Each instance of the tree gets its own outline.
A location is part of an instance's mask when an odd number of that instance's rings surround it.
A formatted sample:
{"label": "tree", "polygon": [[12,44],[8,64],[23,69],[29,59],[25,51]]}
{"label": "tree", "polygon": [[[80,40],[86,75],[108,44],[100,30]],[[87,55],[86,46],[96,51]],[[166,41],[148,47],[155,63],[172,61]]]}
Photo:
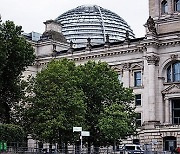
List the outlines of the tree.
{"label": "tree", "polygon": [[0,121],[4,123],[10,123],[10,112],[14,105],[20,101],[24,93],[23,93],[21,76],[23,71],[27,68],[26,67],[32,64],[35,58],[34,52],[33,48],[30,43],[27,42],[25,38],[22,37],[22,27],[20,26],[15,26],[15,24],[11,21],[7,21],[4,23],[0,22],[0,104],[3,108],[0,109]]}
{"label": "tree", "polygon": [[[100,145],[104,145],[108,144],[107,140],[112,140],[131,134],[134,130],[134,119],[132,118],[135,114],[134,113],[134,109],[132,106],[133,96],[132,89],[127,88],[123,87],[123,84],[119,82],[118,77],[118,73],[112,70],[108,64],[104,62],[100,62],[96,63],[91,60],[83,65],[78,66],[78,70],[79,74],[78,75],[81,80],[79,86],[83,91],[86,97],[85,102],[87,105],[86,119],[86,123],[91,133],[89,140],[89,148],[92,143],[95,147],[99,147]],[[105,127],[109,128],[108,131]]]}
{"label": "tree", "polygon": [[20,127],[16,125],[10,124],[0,124],[0,141],[3,142],[1,141],[10,142],[8,143],[13,142],[19,142],[23,141],[25,133],[24,135],[24,133],[23,129]]}
{"label": "tree", "polygon": [[79,80],[76,74],[77,73],[75,63],[66,59],[58,61],[51,61],[42,71],[38,73],[35,79],[31,80],[30,89],[28,98],[26,101],[27,104],[29,104],[25,113],[26,113],[24,121],[29,121],[29,125],[27,125],[30,131],[34,138],[45,142],[54,143],[59,143],[60,146],[62,142],[67,144],[68,141],[72,141],[73,137],[73,133],[72,130],[73,126],[84,126],[84,117],[86,110],[86,106],[84,103],[84,94],[82,90],[77,87],[78,81]]}
{"label": "tree", "polygon": [[116,142],[119,142],[120,137],[123,138],[124,138],[130,134],[133,134],[135,131],[135,126],[133,122],[135,119],[135,113],[130,110],[132,109],[128,107],[123,104],[113,103],[113,104],[109,106],[105,106],[103,111],[101,112],[100,117],[98,122],[98,126],[99,126],[102,133],[103,135],[104,133],[105,139],[106,141],[112,144],[114,141],[114,146]]}
{"label": "tree", "polygon": [[[131,89],[123,87],[123,84],[119,82],[117,73],[105,62],[97,62],[89,61],[83,65],[76,66],[74,62],[66,59],[61,59],[63,60],[50,62],[47,67],[42,70],[37,76],[32,83],[32,88],[28,93],[30,94],[27,101],[30,106],[27,110],[26,121],[30,121],[29,129],[32,129],[32,134],[43,141],[55,142],[59,140],[63,140],[63,142],[71,141],[72,137],[72,126],[82,126],[84,130],[90,131],[90,136],[88,142],[89,147],[93,145],[97,147],[111,143],[120,138],[133,133],[134,129],[134,119],[135,115],[132,103],[134,96]],[[98,153],[98,148],[96,150]]]}

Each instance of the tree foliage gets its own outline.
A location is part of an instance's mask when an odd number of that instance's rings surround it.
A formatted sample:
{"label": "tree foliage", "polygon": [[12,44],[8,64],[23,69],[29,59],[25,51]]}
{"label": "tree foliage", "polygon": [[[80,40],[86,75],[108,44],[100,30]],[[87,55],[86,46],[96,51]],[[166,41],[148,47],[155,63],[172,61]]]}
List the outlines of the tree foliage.
{"label": "tree foliage", "polygon": [[72,139],[72,130],[73,126],[82,126],[84,122],[84,115],[86,111],[86,106],[84,103],[84,95],[82,90],[77,87],[78,79],[76,75],[76,69],[74,63],[65,59],[61,61],[53,61],[48,64],[48,66],[39,73],[37,75],[33,82],[32,87],[31,87],[34,94],[35,95],[29,96],[27,102],[31,105],[27,110],[26,114],[29,119],[26,121],[30,121],[30,125],[28,126],[31,130],[31,132],[36,138],[48,142],[59,142],[68,140]]}
{"label": "tree foliage", "polygon": [[25,136],[23,135],[25,135],[23,129],[20,127],[16,125],[10,124],[0,124],[0,141],[11,142],[22,142]]}
{"label": "tree foliage", "polygon": [[104,62],[100,62],[96,63],[91,60],[83,65],[78,66],[79,78],[81,78],[80,86],[85,94],[86,97],[85,102],[87,105],[86,119],[86,123],[91,133],[90,139],[90,143],[98,147],[101,145],[112,143],[116,139],[132,134],[134,131],[134,115],[135,117],[134,109],[132,106],[133,96],[132,89],[127,88],[123,87],[123,84],[119,82],[117,72],[110,68],[108,64]]}
{"label": "tree foliage", "polygon": [[104,134],[106,140],[109,141],[117,141],[121,138],[119,137],[123,138],[129,135],[129,134],[133,134],[133,133],[135,130],[135,125],[132,125],[132,124],[135,119],[135,113],[132,113],[134,112],[128,110],[126,106],[116,103],[111,104],[113,105],[108,106],[107,105],[101,113],[100,116],[98,123],[98,127],[99,126],[102,133],[103,134]]}
{"label": "tree foliage", "polygon": [[19,102],[20,99],[22,95],[22,87],[20,78],[21,78],[22,73],[25,69],[27,66],[31,65],[35,58],[34,51],[30,43],[27,42],[25,38],[22,37],[22,27],[20,26],[16,26],[13,22],[9,21],[4,22],[6,23],[0,23],[0,102],[1,106],[3,106],[0,111],[0,118],[1,122],[10,122],[10,119],[9,112],[13,106],[15,102]]}
{"label": "tree foliage", "polygon": [[58,137],[62,136],[64,142],[66,137],[67,141],[71,141],[72,137],[72,126],[82,126],[84,130],[90,131],[90,137],[88,137],[89,146],[93,144],[95,146],[106,145],[122,137],[132,134],[135,130],[134,121],[135,114],[132,106],[133,94],[131,89],[123,87],[123,84],[119,82],[117,73],[105,62],[97,62],[89,61],[83,65],[76,66],[74,62],[63,58],[62,60],[50,62],[47,67],[42,70],[37,76],[32,83],[32,89],[28,92],[31,94],[28,100],[30,106],[27,110],[27,117],[31,124],[32,133],[37,137],[46,141],[50,138],[55,141]]}

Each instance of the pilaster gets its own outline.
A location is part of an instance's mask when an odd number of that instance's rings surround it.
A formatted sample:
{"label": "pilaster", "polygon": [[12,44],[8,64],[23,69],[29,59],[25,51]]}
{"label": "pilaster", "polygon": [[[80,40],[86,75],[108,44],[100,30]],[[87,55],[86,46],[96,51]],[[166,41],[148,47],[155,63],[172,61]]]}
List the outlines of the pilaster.
{"label": "pilaster", "polygon": [[168,0],[167,3],[168,1],[168,7],[169,5],[168,9],[168,13],[171,14],[173,13],[173,5],[172,0]]}
{"label": "pilaster", "polygon": [[164,102],[165,110],[165,124],[169,124],[170,122],[170,107],[169,98],[165,97],[164,99],[165,103]]}
{"label": "pilaster", "polygon": [[128,63],[124,63],[122,64],[123,72],[123,80],[124,78],[123,83],[125,87],[130,87],[130,64]]}
{"label": "pilaster", "polygon": [[146,56],[146,58],[148,65],[148,76],[149,80],[148,85],[148,98],[149,114],[149,120],[151,121],[155,121],[156,119],[156,86],[155,88],[156,84],[156,66],[157,66],[159,61],[159,57],[155,55],[148,55],[150,56]]}

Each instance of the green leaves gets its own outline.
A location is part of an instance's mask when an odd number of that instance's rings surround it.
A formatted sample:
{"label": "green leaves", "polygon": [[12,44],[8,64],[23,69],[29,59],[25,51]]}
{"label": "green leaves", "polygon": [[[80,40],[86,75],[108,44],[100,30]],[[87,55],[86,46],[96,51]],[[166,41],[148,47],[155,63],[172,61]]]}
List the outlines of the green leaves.
{"label": "green leaves", "polygon": [[16,125],[8,124],[0,124],[0,141],[11,142],[22,142],[22,141],[25,136],[24,137],[24,132],[22,128]]}
{"label": "green leaves", "polygon": [[66,59],[63,59],[58,61],[51,61],[46,68],[37,74],[37,77],[30,82],[32,93],[35,95],[30,95],[28,102],[30,107],[29,107],[25,115],[29,118],[31,133],[40,140],[55,142],[60,140],[66,142],[67,141],[71,142],[73,138],[72,128],[75,126],[81,126],[85,130],[91,131],[90,141],[94,146],[98,146],[102,144],[108,144],[111,140],[111,142],[125,136],[133,133],[134,129],[133,121],[135,116],[133,107],[132,106],[133,94],[131,89],[125,88],[123,86],[118,79],[118,74],[110,68],[108,64],[104,62],[100,62],[96,63],[91,60],[83,65],[76,66],[74,62]]}
{"label": "green leaves", "polygon": [[[33,48],[30,43],[29,43],[23,38],[21,34],[22,30],[21,31],[22,27],[20,26],[15,26],[14,22],[8,21],[4,22],[6,23],[1,23],[0,26],[0,101],[0,105],[7,104],[9,107],[9,109],[14,107],[14,104],[20,101],[22,97],[23,93],[20,79],[23,71],[24,71],[26,67],[32,64],[35,58],[34,52]],[[6,122],[10,122],[10,120],[8,116],[3,120]],[[6,110],[7,114],[10,111]]]}
{"label": "green leaves", "polygon": [[33,85],[33,89],[34,97],[30,97],[29,103],[33,105],[28,109],[26,114],[30,117],[30,120],[32,132],[38,139],[42,139],[46,141],[51,139],[51,142],[59,141],[61,136],[64,138],[69,138],[68,141],[72,138],[68,137],[67,132],[72,132],[73,126],[80,125],[84,125],[84,117],[86,110],[86,106],[84,102],[84,94],[82,90],[77,87],[77,82],[75,73],[75,63],[66,59],[58,61],[53,61],[48,64],[47,68],[43,69],[40,73],[38,73]]}
{"label": "green leaves", "polygon": [[122,138],[131,134],[135,131],[135,126],[133,122],[135,115],[136,114],[132,111],[131,110],[132,114],[127,111],[125,106],[117,103],[113,103],[113,104],[104,108],[104,111],[101,112],[99,120],[99,126],[101,131],[104,135],[107,140],[115,141],[119,139],[120,137]]}
{"label": "green leaves", "polygon": [[77,66],[78,72],[78,77],[80,80],[79,85],[82,89],[86,97],[85,101],[87,105],[86,120],[86,124],[91,134],[90,138],[92,143],[96,146],[103,144],[108,144],[109,141],[113,141],[119,138],[133,133],[134,129],[133,120],[134,113],[134,109],[135,108],[131,107],[133,99],[133,94],[131,89],[125,88],[123,86],[119,81],[117,72],[111,69],[109,65],[104,62],[100,62],[96,63],[93,61],[89,61],[83,65]]}

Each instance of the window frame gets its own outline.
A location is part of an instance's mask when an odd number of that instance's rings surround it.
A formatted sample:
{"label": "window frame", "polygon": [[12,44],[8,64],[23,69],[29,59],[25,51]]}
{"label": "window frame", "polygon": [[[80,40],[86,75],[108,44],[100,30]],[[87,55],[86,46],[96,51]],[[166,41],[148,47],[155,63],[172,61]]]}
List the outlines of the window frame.
{"label": "window frame", "polygon": [[[172,124],[176,124],[179,125],[180,123],[180,117],[179,115],[178,117],[174,115],[177,113],[174,113],[178,111],[179,114],[180,111],[180,107],[175,107],[176,103],[177,103],[177,105],[179,100],[172,100]],[[176,121],[176,118],[178,122],[174,122]]]}
{"label": "window frame", "polygon": [[171,64],[167,67],[166,72],[167,81],[168,83],[171,82],[180,82],[180,61],[177,61]]}
{"label": "window frame", "polygon": [[[141,106],[142,104],[142,95],[140,94],[135,94],[135,106]],[[140,96],[140,98],[137,98],[137,96]],[[136,103],[139,102],[141,103]]]}
{"label": "window frame", "polygon": [[[133,75],[134,73],[134,87],[141,87],[142,85],[142,71],[140,70],[136,70],[138,71],[134,71]],[[140,73],[140,78],[137,77],[137,73]],[[138,82],[139,80],[140,82],[141,83]]]}
{"label": "window frame", "polygon": [[[135,113],[137,114],[136,119],[136,126],[137,128],[142,126],[142,113],[140,112]],[[138,116],[139,115],[141,116]],[[138,118],[139,117],[141,118]]]}
{"label": "window frame", "polygon": [[174,0],[174,11],[176,12],[180,12],[180,0]]}
{"label": "window frame", "polygon": [[168,12],[168,4],[167,0],[163,0],[161,3],[161,13],[163,14],[167,14]]}

